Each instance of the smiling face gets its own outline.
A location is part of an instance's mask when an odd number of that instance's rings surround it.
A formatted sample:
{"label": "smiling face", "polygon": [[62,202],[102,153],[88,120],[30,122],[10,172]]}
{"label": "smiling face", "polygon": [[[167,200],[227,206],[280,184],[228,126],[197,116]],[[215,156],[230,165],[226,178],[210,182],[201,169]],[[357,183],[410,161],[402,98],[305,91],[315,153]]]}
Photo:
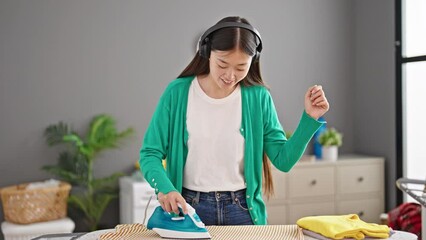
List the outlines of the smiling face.
{"label": "smiling face", "polygon": [[216,50],[212,51],[210,56],[209,63],[210,72],[207,77],[209,84],[210,88],[208,92],[216,93],[223,97],[228,95],[234,91],[240,81],[245,78],[250,68],[252,57],[246,53],[238,49],[235,49],[230,51],[220,51]]}

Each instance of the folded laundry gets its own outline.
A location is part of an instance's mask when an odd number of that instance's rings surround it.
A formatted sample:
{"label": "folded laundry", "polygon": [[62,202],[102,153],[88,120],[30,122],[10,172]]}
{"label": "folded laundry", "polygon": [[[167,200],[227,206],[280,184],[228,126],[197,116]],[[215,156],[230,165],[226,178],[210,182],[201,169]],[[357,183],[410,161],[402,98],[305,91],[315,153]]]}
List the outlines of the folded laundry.
{"label": "folded laundry", "polygon": [[371,223],[367,223],[361,220],[358,215],[354,214],[349,214],[347,215],[317,216],[313,216],[307,217],[302,218],[297,221],[297,225],[304,229],[310,230],[310,231],[321,234],[323,236],[334,239],[354,238],[355,239],[365,239],[366,236],[370,237],[381,238],[389,238],[390,230],[389,226]]}
{"label": "folded laundry", "polygon": [[[305,236],[308,236],[318,240],[334,240],[331,238],[329,238],[322,235],[318,233],[305,229],[302,230],[302,231]],[[377,238],[373,237],[367,237],[363,239],[366,240],[377,240]],[[390,232],[390,236],[392,236],[394,235],[395,231],[391,230]],[[345,238],[341,240],[353,240],[353,238]],[[392,237],[391,238],[388,239],[392,239]]]}

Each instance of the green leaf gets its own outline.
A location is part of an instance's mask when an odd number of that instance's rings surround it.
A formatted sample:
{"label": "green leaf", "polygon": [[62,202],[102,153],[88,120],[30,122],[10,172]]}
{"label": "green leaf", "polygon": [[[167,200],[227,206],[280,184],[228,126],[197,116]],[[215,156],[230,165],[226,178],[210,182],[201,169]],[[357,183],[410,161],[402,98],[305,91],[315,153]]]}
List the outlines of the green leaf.
{"label": "green leaf", "polygon": [[50,145],[51,146],[56,144],[63,143],[63,137],[71,133],[71,131],[68,125],[62,122],[60,122],[57,124],[49,125],[45,130],[44,135],[49,146]]}
{"label": "green leaf", "polygon": [[96,191],[102,191],[106,189],[108,190],[116,187],[118,182],[118,179],[125,175],[122,173],[114,173],[114,174],[108,177],[102,178],[94,179],[92,183],[93,189]]}
{"label": "green leaf", "polygon": [[72,154],[68,151],[63,151],[59,154],[58,163],[58,167],[63,168],[63,169],[74,173],[76,172],[75,170],[76,156]]}
{"label": "green leaf", "polygon": [[58,177],[63,180],[68,182],[74,185],[86,186],[88,179],[88,162],[85,156],[81,154],[77,153],[74,154],[68,151],[64,151],[59,154],[58,163],[57,165],[53,165],[43,166],[42,169]]}
{"label": "green leaf", "polygon": [[79,137],[76,133],[72,133],[70,134],[64,135],[63,137],[63,141],[66,142],[74,144],[77,147],[81,147],[84,143],[80,137],[80,135]]}
{"label": "green leaf", "polygon": [[113,138],[116,131],[115,126],[115,120],[111,117],[107,115],[103,114],[99,115],[94,118],[90,125],[89,137],[88,142],[92,145],[97,147],[95,148],[104,148],[113,147],[110,143],[115,141],[111,138]]}
{"label": "green leaf", "polygon": [[114,148],[118,147],[119,140],[123,138],[127,137],[134,133],[134,131],[131,127],[122,132],[118,132],[116,126],[116,122],[112,117],[108,115],[103,114],[95,117],[93,121],[91,122],[88,140],[89,145],[93,147],[96,152],[103,150],[103,149]]}
{"label": "green leaf", "polygon": [[135,132],[133,128],[127,128],[127,129],[118,134],[118,138],[121,139],[125,138],[134,134],[134,132]]}
{"label": "green leaf", "polygon": [[86,216],[90,216],[87,201],[86,197],[77,195],[70,195],[68,199],[68,203],[72,205],[78,209],[80,209]]}
{"label": "green leaf", "polygon": [[72,172],[66,170],[58,166],[54,166],[48,165],[47,166],[43,166],[42,169],[52,174],[57,176],[61,179],[72,184],[80,184],[84,182],[84,179]]}
{"label": "green leaf", "polygon": [[108,194],[97,194],[94,199],[94,201],[93,203],[97,206],[91,210],[91,215],[95,220],[96,218],[96,222],[99,222],[105,209],[111,201],[117,197],[116,195]]}
{"label": "green leaf", "polygon": [[93,157],[95,153],[94,149],[90,146],[86,145],[84,145],[79,148],[79,151],[89,159],[91,160]]}
{"label": "green leaf", "polygon": [[342,139],[343,135],[334,128],[328,128],[323,132],[321,133],[318,139],[319,143],[323,146],[341,146],[342,144]]}
{"label": "green leaf", "polygon": [[97,225],[101,218],[106,208],[113,199],[117,198],[117,195],[111,194],[96,194],[94,195],[71,195],[68,201],[72,206],[82,211],[84,214],[88,223],[90,224],[89,228],[92,230],[97,230]]}

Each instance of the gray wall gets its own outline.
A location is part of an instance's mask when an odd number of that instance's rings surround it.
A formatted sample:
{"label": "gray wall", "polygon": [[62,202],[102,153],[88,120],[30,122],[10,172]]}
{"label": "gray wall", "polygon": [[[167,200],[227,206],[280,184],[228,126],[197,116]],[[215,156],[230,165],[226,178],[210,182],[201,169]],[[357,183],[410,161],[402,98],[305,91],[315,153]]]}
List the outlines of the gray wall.
{"label": "gray wall", "polygon": [[[138,159],[140,143],[157,101],[165,86],[180,73],[193,57],[196,41],[203,31],[221,18],[230,15],[240,15],[249,19],[262,34],[264,45],[262,56],[263,75],[271,89],[281,121],[285,129],[291,131],[295,129],[303,109],[303,96],[309,85],[322,84],[332,106],[326,117],[329,126],[333,126],[345,133],[341,153],[357,152],[385,156],[387,160],[388,207],[394,205],[395,138],[394,109],[393,1],[318,0],[278,0],[265,2],[240,0],[236,1],[219,0],[214,3],[196,0],[178,1],[102,1],[98,0],[48,1],[1,0],[0,5],[0,139],[0,187],[24,182],[41,180],[51,177],[39,169],[43,165],[56,163],[57,150],[46,147],[42,132],[47,125],[61,120],[72,124],[77,130],[84,130],[90,118],[99,113],[109,113],[116,117],[120,128],[134,126],[138,135],[119,150],[107,152],[96,164],[96,176],[105,176],[117,171],[129,171]],[[116,201],[108,210],[103,220],[107,226],[114,226],[118,221],[118,207]]]}
{"label": "gray wall", "polygon": [[356,94],[354,109],[354,150],[359,153],[378,155],[386,157],[386,196],[387,200],[386,205],[389,210],[396,206],[396,194],[397,190],[395,185],[396,177],[396,105],[395,84],[396,80],[395,75],[395,56],[394,43],[395,35],[394,14],[395,10],[394,1],[384,0],[378,1],[356,1],[356,42],[355,46],[356,52],[355,58],[356,80],[351,87]]}

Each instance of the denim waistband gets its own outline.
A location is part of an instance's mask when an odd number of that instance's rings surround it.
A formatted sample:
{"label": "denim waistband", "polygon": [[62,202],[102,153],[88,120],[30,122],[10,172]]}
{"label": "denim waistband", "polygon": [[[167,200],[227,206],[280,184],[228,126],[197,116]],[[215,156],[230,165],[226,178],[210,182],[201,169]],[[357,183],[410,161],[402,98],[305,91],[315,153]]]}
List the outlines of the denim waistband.
{"label": "denim waistband", "polygon": [[235,191],[220,191],[204,192],[189,190],[191,189],[182,188],[182,195],[188,195],[193,197],[196,202],[197,202],[201,199],[209,200],[213,200],[213,199],[218,201],[222,200],[223,201],[229,200],[233,202],[234,203],[236,199],[241,198],[245,198],[246,193],[246,189],[243,189]]}

